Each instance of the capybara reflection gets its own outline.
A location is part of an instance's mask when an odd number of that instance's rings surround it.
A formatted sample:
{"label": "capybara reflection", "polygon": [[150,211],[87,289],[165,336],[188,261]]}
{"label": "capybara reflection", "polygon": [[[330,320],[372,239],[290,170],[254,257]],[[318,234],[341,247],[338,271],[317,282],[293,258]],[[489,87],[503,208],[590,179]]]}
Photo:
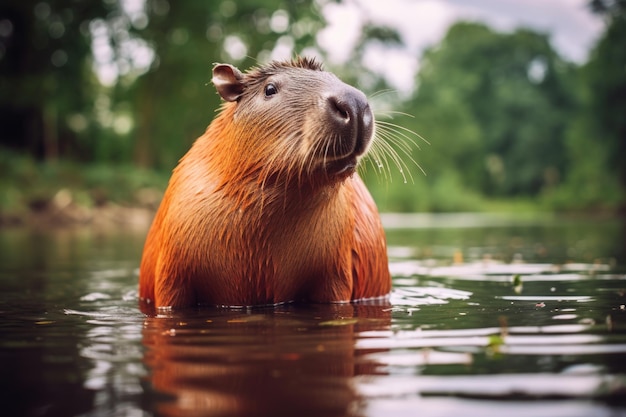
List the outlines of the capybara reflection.
{"label": "capybara reflection", "polygon": [[329,303],[385,296],[391,287],[384,233],[376,206],[356,170],[358,162],[367,152],[374,136],[375,122],[365,95],[324,70],[312,59],[298,58],[291,61],[275,62],[242,73],[232,65],[218,64],[213,69],[213,84],[225,102],[219,114],[176,167],[147,238],[140,269],[140,296],[144,308],[183,307],[201,304],[229,306],[249,306],[297,301]]}
{"label": "capybara reflection", "polygon": [[310,415],[337,416],[358,415],[363,396],[358,387],[359,381],[385,372],[385,367],[377,363],[376,355],[382,351],[355,347],[356,341],[390,329],[391,313],[389,304],[382,302],[377,305],[361,303],[347,304],[314,304],[241,310],[212,308],[166,313],[158,317],[147,317],[143,326],[144,362],[149,371],[144,406],[156,415],[172,417],[179,416],[286,416]]}

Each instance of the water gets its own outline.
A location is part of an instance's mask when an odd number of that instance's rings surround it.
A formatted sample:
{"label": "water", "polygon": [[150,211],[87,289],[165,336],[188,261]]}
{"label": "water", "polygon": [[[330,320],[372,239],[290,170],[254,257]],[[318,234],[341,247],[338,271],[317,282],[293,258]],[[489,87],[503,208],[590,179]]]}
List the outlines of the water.
{"label": "water", "polygon": [[287,306],[249,310],[203,309],[146,318],[137,308],[137,272],[145,231],[77,229],[50,230],[0,229],[0,406],[6,416],[440,416],[463,415],[499,416],[626,416],[626,258],[624,224],[616,220],[517,220],[488,216],[386,216],[394,289],[388,301],[347,305]]}

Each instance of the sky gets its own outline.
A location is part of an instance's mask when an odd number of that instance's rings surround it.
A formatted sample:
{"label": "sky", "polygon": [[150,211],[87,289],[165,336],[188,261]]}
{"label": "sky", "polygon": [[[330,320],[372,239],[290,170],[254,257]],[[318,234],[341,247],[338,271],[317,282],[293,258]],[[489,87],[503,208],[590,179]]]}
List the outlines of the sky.
{"label": "sky", "polygon": [[322,12],[329,25],[319,33],[317,39],[319,46],[328,54],[328,60],[337,65],[345,64],[358,38],[362,22],[366,20],[396,28],[402,37],[405,44],[404,48],[392,48],[374,43],[366,49],[364,63],[367,68],[384,76],[391,85],[400,91],[409,92],[413,89],[415,76],[419,68],[419,58],[424,48],[438,43],[444,36],[449,26],[457,20],[466,20],[482,22],[499,31],[507,32],[523,26],[548,34],[555,49],[567,60],[578,63],[584,63],[592,46],[603,32],[603,21],[589,11],[586,6],[587,0],[345,0],[340,4],[331,2],[324,5]]}

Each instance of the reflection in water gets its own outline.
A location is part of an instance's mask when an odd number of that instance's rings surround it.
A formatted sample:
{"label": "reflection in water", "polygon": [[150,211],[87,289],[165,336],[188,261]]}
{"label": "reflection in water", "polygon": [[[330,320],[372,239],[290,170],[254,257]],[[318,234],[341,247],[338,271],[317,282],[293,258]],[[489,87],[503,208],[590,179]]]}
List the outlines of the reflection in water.
{"label": "reflection in water", "polygon": [[202,310],[192,314],[147,318],[143,329],[143,343],[147,348],[145,361],[149,368],[152,385],[159,392],[169,394],[169,398],[160,400],[156,407],[159,413],[169,416],[208,415],[238,415],[242,416],[269,415],[312,415],[335,416],[352,415],[358,405],[357,396],[352,381],[353,377],[379,374],[376,363],[366,358],[367,353],[380,352],[381,349],[355,349],[355,339],[360,332],[389,331],[391,311],[388,303],[381,302],[376,304],[354,304],[294,306],[243,311],[223,310]]}
{"label": "reflection in water", "polygon": [[137,269],[145,232],[70,230],[54,231],[0,230],[0,392],[2,416],[98,416],[102,415],[157,416],[415,416],[479,415],[484,416],[613,416],[626,414],[626,284],[623,228],[614,222],[548,222],[537,225],[452,228],[446,216],[436,227],[388,231],[394,289],[387,304],[293,305],[248,310],[200,309],[147,317],[137,309]]}

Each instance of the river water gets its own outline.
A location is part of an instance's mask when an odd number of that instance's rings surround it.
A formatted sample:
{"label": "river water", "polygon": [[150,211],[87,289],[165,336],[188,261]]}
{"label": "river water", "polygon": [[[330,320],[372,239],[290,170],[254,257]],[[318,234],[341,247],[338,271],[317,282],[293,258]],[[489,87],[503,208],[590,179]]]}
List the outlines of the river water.
{"label": "river water", "polygon": [[0,408],[5,416],[278,416],[611,416],[626,415],[626,234],[623,221],[612,219],[521,219],[484,215],[385,215],[394,288],[389,300],[347,305],[295,305],[247,310],[207,308],[148,318],[138,310],[136,283],[145,230],[52,229],[18,228],[0,230]]}

